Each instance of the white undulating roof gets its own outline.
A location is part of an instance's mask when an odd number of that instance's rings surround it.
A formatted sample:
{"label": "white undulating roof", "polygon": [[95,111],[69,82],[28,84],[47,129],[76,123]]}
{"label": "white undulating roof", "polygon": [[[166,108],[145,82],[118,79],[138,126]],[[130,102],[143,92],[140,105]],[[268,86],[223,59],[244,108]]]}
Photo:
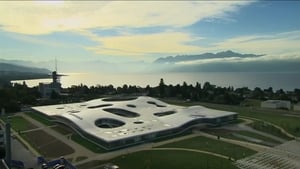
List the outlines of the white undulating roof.
{"label": "white undulating roof", "polygon": [[[209,109],[202,106],[182,107],[180,106],[170,105],[153,98],[144,96],[140,96],[133,100],[117,101],[105,101],[105,99],[97,99],[86,102],[69,104],[65,104],[45,106],[33,107],[33,109],[49,116],[60,116],[70,120],[80,128],[90,134],[108,142],[145,134],[161,131],[178,127],[192,120],[203,118],[215,118],[237,114],[236,113]],[[95,125],[96,119],[115,119],[124,123],[124,125],[113,128],[102,128]],[[130,111],[138,114],[140,116],[134,117],[124,117],[104,110],[106,109],[120,109]],[[157,116],[155,113],[170,112],[174,111],[175,113],[163,116]]]}

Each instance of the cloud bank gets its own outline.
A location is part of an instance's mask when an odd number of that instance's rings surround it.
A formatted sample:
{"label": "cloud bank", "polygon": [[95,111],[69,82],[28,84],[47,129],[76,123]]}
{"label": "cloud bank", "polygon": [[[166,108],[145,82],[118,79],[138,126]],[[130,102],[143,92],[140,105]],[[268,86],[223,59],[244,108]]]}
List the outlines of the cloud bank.
{"label": "cloud bank", "polygon": [[[205,37],[205,35],[193,34],[185,28],[202,21],[213,20],[222,20],[234,22],[234,19],[230,18],[232,13],[237,13],[243,7],[253,3],[253,1],[167,1],[160,2],[156,1],[17,1],[19,2],[0,1],[0,33],[5,33],[10,32],[9,36],[17,40],[30,43],[33,45],[41,44],[45,46],[61,48],[67,48],[71,45],[81,48],[84,52],[91,53],[90,57],[95,55],[102,59],[113,56],[129,58],[130,57],[139,60],[144,60],[151,62],[158,57],[167,56],[199,54],[207,52],[217,52],[231,50],[241,53],[265,54],[264,56],[252,58],[240,58],[236,57],[224,58],[205,59],[180,63],[178,64],[196,64],[220,62],[232,63],[237,62],[246,62],[278,60],[294,60],[300,59],[300,30],[289,31],[278,33],[271,32],[262,34],[257,33],[246,35],[232,36],[225,39],[218,39],[212,42],[209,37]],[[58,32],[61,33],[71,33],[85,38],[94,43],[85,43],[79,42],[66,44],[55,39],[50,41],[41,37],[48,35],[52,35]],[[104,31],[116,31],[115,35],[108,35]],[[141,31],[136,34],[132,29]],[[161,29],[158,31],[152,31],[157,28]],[[153,30],[149,32],[145,31],[146,29]],[[73,55],[71,50],[69,55]]]}
{"label": "cloud bank", "polygon": [[241,6],[249,4],[249,2],[241,1],[223,1],[219,2],[215,1],[194,1],[190,2],[186,1],[175,1],[171,2],[165,1],[161,2],[149,1],[111,1],[66,1],[62,2],[58,1],[32,1],[10,2],[2,2],[0,4],[0,12],[1,16],[0,21],[2,30],[26,34],[31,34],[35,35],[40,34],[47,34],[59,31],[74,31],[84,29],[101,28],[130,27],[168,26],[177,27],[182,27],[190,25],[200,20],[210,18],[223,18],[230,12],[234,12]]}

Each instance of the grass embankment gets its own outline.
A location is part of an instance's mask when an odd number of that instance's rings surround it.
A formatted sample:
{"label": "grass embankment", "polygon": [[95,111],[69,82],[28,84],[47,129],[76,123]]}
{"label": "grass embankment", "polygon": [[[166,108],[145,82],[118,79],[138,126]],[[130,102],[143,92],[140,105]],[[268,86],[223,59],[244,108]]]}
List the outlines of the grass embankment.
{"label": "grass embankment", "polygon": [[235,159],[239,159],[255,154],[256,152],[250,149],[236,145],[218,140],[216,140],[208,138],[202,136],[198,136],[198,137],[193,138],[164,145],[158,147],[167,148],[183,148],[201,150],[207,151],[215,153],[224,155]]}
{"label": "grass embankment", "polygon": [[79,144],[83,146],[91,151],[95,152],[96,153],[103,153],[108,151],[103,148],[91,142],[77,134],[73,133],[75,134],[72,134],[71,139]]}
{"label": "grass embankment", "polygon": [[[218,129],[206,129],[204,131],[210,134],[226,138],[237,140],[250,142],[260,144],[262,145],[273,146],[280,144],[280,142],[276,140],[270,138],[259,134],[248,131],[237,131]],[[247,137],[256,139],[261,141],[262,142],[257,142],[250,139],[246,139],[238,136],[238,135],[245,136]]]}
{"label": "grass embankment", "polygon": [[[152,150],[150,151],[143,151],[122,156],[113,159],[105,162],[106,163],[112,163],[117,165],[123,169],[202,169],[200,168],[209,169],[239,169],[235,166],[234,166],[230,160],[225,159],[201,153],[195,152],[179,151],[175,150],[157,151]],[[84,165],[75,166],[79,169],[84,169],[97,166],[104,164],[104,162],[98,161],[92,161],[94,162],[83,164]]]}
{"label": "grass embankment", "polygon": [[285,110],[281,110],[265,109],[258,107],[252,106],[248,107],[244,106],[226,105],[220,104],[207,103],[199,102],[186,102],[171,100],[164,100],[165,102],[178,105],[185,106],[201,105],[209,108],[227,111],[235,112],[239,113],[240,116],[242,116],[259,119],[277,125],[281,127],[289,133],[297,137],[300,137],[300,117],[295,117],[287,116],[287,114],[291,112]]}
{"label": "grass embankment", "polygon": [[52,128],[52,129],[63,135],[69,135],[75,133],[72,129],[66,127],[60,124],[57,125],[50,128]]}
{"label": "grass embankment", "polygon": [[249,126],[255,129],[263,132],[272,134],[273,135],[287,140],[291,140],[292,138],[289,137],[285,134],[280,131],[281,130],[269,124],[262,121],[254,121],[253,123],[249,124]]}
{"label": "grass embankment", "polygon": [[54,125],[54,122],[51,121],[51,118],[50,118],[45,115],[39,113],[31,112],[26,112],[25,114],[29,116],[37,121],[41,122],[42,123],[47,126],[51,126]]}

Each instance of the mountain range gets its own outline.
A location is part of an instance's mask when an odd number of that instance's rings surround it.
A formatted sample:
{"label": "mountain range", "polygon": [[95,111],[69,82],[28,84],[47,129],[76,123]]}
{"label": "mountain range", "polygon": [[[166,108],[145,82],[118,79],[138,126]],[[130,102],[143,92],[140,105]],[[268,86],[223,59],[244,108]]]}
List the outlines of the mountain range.
{"label": "mountain range", "polygon": [[[300,60],[295,57],[295,59],[269,59],[272,57],[265,57],[265,55],[259,54],[242,54],[230,50],[216,53],[206,53],[194,55],[182,55],[161,57],[151,62],[138,61],[115,63],[101,60],[73,61],[68,61],[58,60],[58,72],[63,73],[89,72],[116,73],[149,73],[172,72],[300,72]],[[42,61],[7,60],[0,59],[0,71],[5,71],[9,67],[11,71],[49,73],[54,67],[54,60]],[[5,64],[14,64],[9,66]]]}
{"label": "mountain range", "polygon": [[246,54],[242,54],[234,52],[230,50],[226,51],[225,51],[214,54],[215,53],[207,53],[195,55],[182,55],[163,57],[159,58],[154,61],[154,63],[175,63],[188,61],[192,61],[204,59],[208,59],[227,58],[235,58],[233,57],[242,58],[250,58],[263,56],[264,55]]}
{"label": "mountain range", "polygon": [[5,63],[0,63],[0,85],[8,82],[12,80],[17,80],[34,79],[45,78],[49,78],[49,75],[50,71],[46,69],[41,68],[29,67],[11,64]]}

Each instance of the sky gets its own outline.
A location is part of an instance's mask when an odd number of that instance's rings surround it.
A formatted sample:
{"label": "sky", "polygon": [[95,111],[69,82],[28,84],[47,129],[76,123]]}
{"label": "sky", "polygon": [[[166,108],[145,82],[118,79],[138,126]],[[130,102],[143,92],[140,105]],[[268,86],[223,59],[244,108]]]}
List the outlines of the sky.
{"label": "sky", "polygon": [[[0,59],[15,60],[44,61],[56,59],[63,61],[93,61],[97,60],[115,63],[138,62],[142,61],[148,63],[152,62],[160,57],[183,55],[191,55],[209,52],[215,53],[230,50],[240,53],[250,53],[264,56],[253,58],[237,58],[241,61],[294,60],[300,61],[300,1],[237,1],[232,1],[89,1],[0,1]],[[236,58],[224,58],[223,62],[236,61]]]}

